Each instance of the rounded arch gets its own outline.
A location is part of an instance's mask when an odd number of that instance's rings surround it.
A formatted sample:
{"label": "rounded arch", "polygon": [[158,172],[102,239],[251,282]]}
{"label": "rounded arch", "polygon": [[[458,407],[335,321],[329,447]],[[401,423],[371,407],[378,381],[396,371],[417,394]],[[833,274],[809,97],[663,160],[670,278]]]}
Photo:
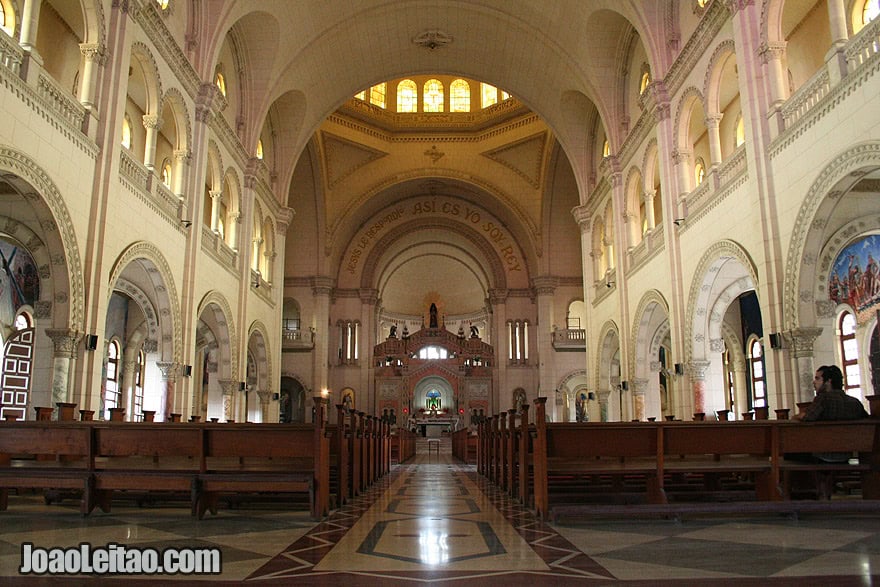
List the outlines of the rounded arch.
{"label": "rounded arch", "polygon": [[234,381],[239,381],[238,348],[236,330],[231,309],[225,297],[217,291],[213,290],[205,294],[198,304],[197,315],[201,321],[203,315],[211,314],[215,325],[225,329],[228,335],[228,342],[220,339],[218,341],[222,364],[228,365],[228,378]]}
{"label": "rounded arch", "polygon": [[597,375],[597,383],[599,391],[609,391],[620,382],[620,364],[619,360],[620,342],[620,334],[617,324],[611,320],[607,320],[600,329],[599,342],[595,371]]}
{"label": "rounded arch", "polygon": [[719,93],[721,82],[721,78],[725,63],[730,58],[736,59],[735,48],[735,43],[731,38],[718,43],[709,61],[704,79],[703,92],[703,96],[705,96],[705,110],[707,114],[716,114],[720,113],[721,105],[719,101]]}
{"label": "rounded arch", "polygon": [[[40,221],[42,231],[41,240],[46,246],[50,262],[37,265],[41,277],[51,275],[55,289],[51,309],[53,327],[84,331],[84,310],[85,288],[83,280],[83,271],[76,234],[71,217],[60,191],[47,173],[33,160],[25,154],[5,146],[0,146],[0,171],[6,172],[3,179],[31,205]],[[32,256],[39,251],[31,251]]]}
{"label": "rounded arch", "polygon": [[[733,240],[724,240],[715,243],[706,251],[698,264],[692,280],[686,312],[685,333],[686,346],[685,351],[685,361],[702,360],[708,357],[714,340],[719,340],[721,333],[721,325],[727,304],[741,294],[750,290],[756,290],[758,281],[756,266],[744,248]],[[718,306],[725,305],[725,309]]]}
{"label": "rounded arch", "polygon": [[674,141],[677,148],[688,150],[693,146],[687,143],[690,134],[691,118],[694,106],[698,103],[705,113],[705,100],[703,94],[698,88],[691,86],[682,92],[676,111],[674,127],[675,136]]}
{"label": "rounded arch", "polygon": [[814,286],[817,275],[817,265],[825,240],[825,227],[841,196],[870,171],[880,169],[880,142],[872,141],[857,144],[838,155],[820,171],[803,200],[797,214],[788,251],[783,291],[784,298],[783,319],[787,329],[816,325],[818,315],[827,313],[826,302],[816,298]]}
{"label": "rounded arch", "polygon": [[213,140],[209,140],[208,146],[207,169],[205,184],[212,190],[218,190],[222,189],[223,173],[223,160],[221,152],[217,144]]}
{"label": "rounded arch", "polygon": [[176,150],[189,150],[192,143],[192,128],[186,102],[181,92],[176,88],[170,88],[163,96],[159,111],[162,112],[166,105],[170,107],[177,130],[176,137],[176,144],[172,146]]}
{"label": "rounded arch", "polygon": [[97,44],[102,47],[106,47],[106,31],[105,18],[103,8],[103,3],[99,0],[83,0],[82,6],[84,25],[84,42]]}
{"label": "rounded arch", "polygon": [[[634,315],[631,343],[632,352],[629,358],[629,370],[632,386],[633,418],[641,419],[647,416],[661,416],[662,402],[659,377],[654,376],[660,369],[658,358],[660,348],[668,339],[670,330],[669,319],[669,306],[662,294],[656,290],[649,290],[641,299]],[[671,358],[667,355],[667,361]]]}
{"label": "rounded arch", "polygon": [[268,330],[261,320],[255,320],[250,326],[248,332],[248,350],[253,354],[257,364],[258,378],[256,383],[258,391],[268,391],[271,387],[271,383],[273,380],[272,374],[271,351],[269,343]]}
{"label": "rounded arch", "polygon": [[161,115],[161,101],[163,94],[161,80],[157,63],[150,49],[143,43],[138,41],[132,44],[131,51],[131,59],[139,65],[143,71],[145,96],[146,100],[145,109],[145,114],[156,115]]}
{"label": "rounded arch", "polygon": [[163,361],[181,364],[182,330],[178,297],[172,271],[160,249],[151,243],[141,241],[131,245],[118,257],[111,270],[108,282],[107,298],[111,295],[124,272],[135,263],[146,275],[146,279],[141,281],[141,288],[148,284],[152,287],[145,291],[152,300],[159,315],[160,333],[158,340],[158,351]]}

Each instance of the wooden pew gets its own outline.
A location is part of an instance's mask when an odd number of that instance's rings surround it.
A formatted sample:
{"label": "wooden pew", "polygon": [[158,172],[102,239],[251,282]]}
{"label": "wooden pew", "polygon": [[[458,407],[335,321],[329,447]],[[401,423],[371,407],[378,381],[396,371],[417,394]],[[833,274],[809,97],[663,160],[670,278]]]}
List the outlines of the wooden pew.
{"label": "wooden pew", "polygon": [[633,480],[644,489],[641,498],[650,503],[666,503],[662,482],[662,428],[656,425],[635,425],[624,423],[546,423],[545,418],[545,397],[535,399],[535,422],[536,434],[534,452],[534,507],[538,516],[545,520],[549,513],[551,487],[567,501],[578,500],[578,494],[584,495],[589,485],[600,477],[612,480],[611,493],[616,494],[624,489],[624,479]]}
{"label": "wooden pew", "polygon": [[[92,468],[93,458],[90,426],[76,422],[27,421],[0,422],[0,511],[5,511],[8,506],[9,489],[61,489],[82,491],[80,508],[85,516],[93,507],[93,481]],[[38,455],[52,455],[51,459],[37,460]]]}
{"label": "wooden pew", "polygon": [[207,510],[216,515],[218,499],[223,493],[253,493],[268,492],[291,493],[308,493],[313,519],[321,519],[329,513],[329,471],[330,443],[325,434],[322,403],[316,397],[316,423],[303,425],[293,424],[205,424],[205,471],[198,476],[196,515],[201,519]]}
{"label": "wooden pew", "polygon": [[351,432],[349,424],[348,410],[341,404],[336,404],[337,424],[327,426],[327,435],[330,440],[330,492],[331,500],[335,499],[337,506],[345,504],[351,496],[351,488],[350,477],[351,471],[350,436]]}
{"label": "wooden pew", "polygon": [[94,422],[91,427],[94,450],[94,486],[95,498],[92,504],[105,512],[110,512],[114,491],[125,490],[143,492],[165,491],[182,493],[188,496],[194,509],[196,481],[204,466],[203,428],[199,426],[183,425],[172,425],[162,423]]}
{"label": "wooden pew", "polygon": [[[874,419],[852,421],[785,422],[779,424],[779,452],[782,457],[778,461],[783,492],[787,500],[792,497],[792,480],[797,475],[806,475],[812,478],[813,485],[820,488],[823,481],[830,485],[836,477],[851,476],[858,477],[863,499],[880,499],[880,420]],[[785,454],[797,453],[806,454],[848,452],[858,457],[855,462],[830,463],[826,462],[808,462],[783,458]]]}

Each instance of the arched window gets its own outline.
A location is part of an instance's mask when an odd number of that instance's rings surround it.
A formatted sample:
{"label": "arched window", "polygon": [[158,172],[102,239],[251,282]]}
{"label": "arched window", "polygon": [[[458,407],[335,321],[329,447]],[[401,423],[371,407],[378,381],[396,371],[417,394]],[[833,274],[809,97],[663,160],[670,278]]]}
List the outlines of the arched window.
{"label": "arched window", "polygon": [[134,373],[133,408],[132,421],[143,421],[144,382],[146,361],[145,352],[141,349],[137,354]]}
{"label": "arched window", "polygon": [[263,160],[264,157],[263,144],[261,139],[259,139],[256,148],[256,152],[255,154],[258,160]]}
{"label": "arched window", "polygon": [[104,418],[110,420],[110,409],[119,407],[120,398],[119,379],[119,372],[120,350],[119,345],[117,341],[111,341],[108,346],[107,357],[106,374],[104,400]]}
{"label": "arched window", "polygon": [[841,316],[838,324],[840,347],[844,379],[844,391],[861,395],[860,382],[860,370],[858,362],[859,353],[858,342],[856,336],[856,321],[854,315],[849,312],[844,312]]}
{"label": "arched window", "polygon": [[11,11],[7,9],[2,0],[0,0],[0,26],[5,32],[11,36],[14,34],[14,22],[15,20]]}
{"label": "arched window", "polygon": [[122,132],[121,143],[124,148],[130,149],[132,144],[132,129],[131,120],[128,114],[126,113],[123,118],[122,127]]}
{"label": "arched window", "polygon": [[215,83],[219,90],[221,94],[225,97],[227,94],[227,90],[226,86],[225,77],[222,72],[217,71],[215,78]]}
{"label": "arched window", "polygon": [[33,324],[33,320],[31,316],[26,312],[20,312],[15,318],[13,325],[14,330],[19,331],[31,328]]}
{"label": "arched window", "polygon": [[384,109],[386,106],[386,91],[387,85],[384,81],[383,83],[370,87],[370,103]]}
{"label": "arched window", "polygon": [[481,108],[486,108],[495,104],[498,102],[498,91],[496,87],[489,84],[483,83],[481,81]]}
{"label": "arched window", "polygon": [[528,336],[528,321],[524,320],[508,321],[508,334],[509,362],[514,363],[527,363],[529,357]]}
{"label": "arched window", "polygon": [[170,160],[166,158],[163,162],[162,166],[161,177],[163,184],[170,189],[171,188],[172,168]]}
{"label": "arched window", "polygon": [[431,79],[425,83],[424,87],[423,106],[424,112],[444,112],[444,86],[438,79]]}
{"label": "arched window", "polygon": [[458,79],[453,81],[450,87],[450,92],[451,112],[470,112],[470,87],[467,81],[462,79]]}
{"label": "arched window", "polygon": [[602,157],[605,158],[609,156],[610,156],[610,146],[609,142],[606,137],[603,143],[602,150]]}
{"label": "arched window", "polygon": [[702,158],[698,157],[695,164],[694,171],[695,181],[695,185],[698,186],[702,183],[705,177],[705,164]]}
{"label": "arched window", "polygon": [[640,80],[639,91],[640,95],[644,94],[648,86],[651,82],[651,76],[649,71],[645,71],[642,75]]}
{"label": "arched window", "polygon": [[749,369],[752,391],[752,407],[767,407],[767,402],[766,384],[763,353],[763,348],[760,342],[757,338],[753,338],[750,342],[748,347]]}
{"label": "arched window", "polygon": [[362,90],[362,91],[357,93],[354,97],[359,100],[364,101],[366,100],[366,90]]}
{"label": "arched window", "polygon": [[356,364],[359,358],[359,347],[360,325],[358,321],[352,321],[342,321],[338,323],[340,336],[338,354],[339,352],[339,364]]}
{"label": "arched window", "polygon": [[735,124],[735,149],[745,143],[745,139],[744,121],[741,111],[737,117]]}
{"label": "arched window", "polygon": [[413,80],[406,79],[398,83],[397,90],[397,111],[402,112],[413,113],[418,111],[417,86]]}
{"label": "arched window", "polygon": [[444,360],[448,358],[448,352],[446,348],[432,345],[421,348],[418,355],[419,359],[432,360]]}
{"label": "arched window", "polygon": [[156,4],[158,5],[159,9],[163,11],[169,8],[170,0],[156,0]]}
{"label": "arched window", "polygon": [[864,24],[867,24],[871,22],[879,16],[880,16],[880,0],[867,0],[864,6],[862,19]]}

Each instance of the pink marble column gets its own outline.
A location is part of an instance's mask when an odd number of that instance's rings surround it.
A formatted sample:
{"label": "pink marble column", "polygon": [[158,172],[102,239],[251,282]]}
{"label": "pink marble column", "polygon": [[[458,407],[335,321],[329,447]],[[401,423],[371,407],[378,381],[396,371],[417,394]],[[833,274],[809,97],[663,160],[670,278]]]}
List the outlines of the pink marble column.
{"label": "pink marble column", "polygon": [[162,416],[164,421],[168,421],[172,412],[174,412],[175,386],[179,369],[178,363],[164,362],[157,362],[156,364],[162,374],[163,390],[161,405],[163,411]]}
{"label": "pink marble column", "polygon": [[692,410],[696,413],[705,412],[706,380],[705,379],[706,371],[710,365],[710,361],[691,361],[688,372],[690,374],[692,387],[694,405]]}

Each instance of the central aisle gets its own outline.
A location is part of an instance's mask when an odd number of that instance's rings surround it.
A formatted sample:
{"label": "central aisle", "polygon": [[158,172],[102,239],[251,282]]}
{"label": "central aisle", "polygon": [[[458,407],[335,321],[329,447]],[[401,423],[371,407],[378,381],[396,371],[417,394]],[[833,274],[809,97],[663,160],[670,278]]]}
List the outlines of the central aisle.
{"label": "central aisle", "polygon": [[397,467],[363,496],[353,499],[254,574],[249,579],[296,579],[298,584],[332,584],[366,584],[397,584],[444,580],[459,584],[463,580],[479,580],[481,585],[533,584],[541,575],[557,584],[559,579],[612,579],[609,573],[549,528],[541,530],[530,514],[489,486],[480,486],[473,467],[456,464],[448,453],[418,455],[412,461]]}

